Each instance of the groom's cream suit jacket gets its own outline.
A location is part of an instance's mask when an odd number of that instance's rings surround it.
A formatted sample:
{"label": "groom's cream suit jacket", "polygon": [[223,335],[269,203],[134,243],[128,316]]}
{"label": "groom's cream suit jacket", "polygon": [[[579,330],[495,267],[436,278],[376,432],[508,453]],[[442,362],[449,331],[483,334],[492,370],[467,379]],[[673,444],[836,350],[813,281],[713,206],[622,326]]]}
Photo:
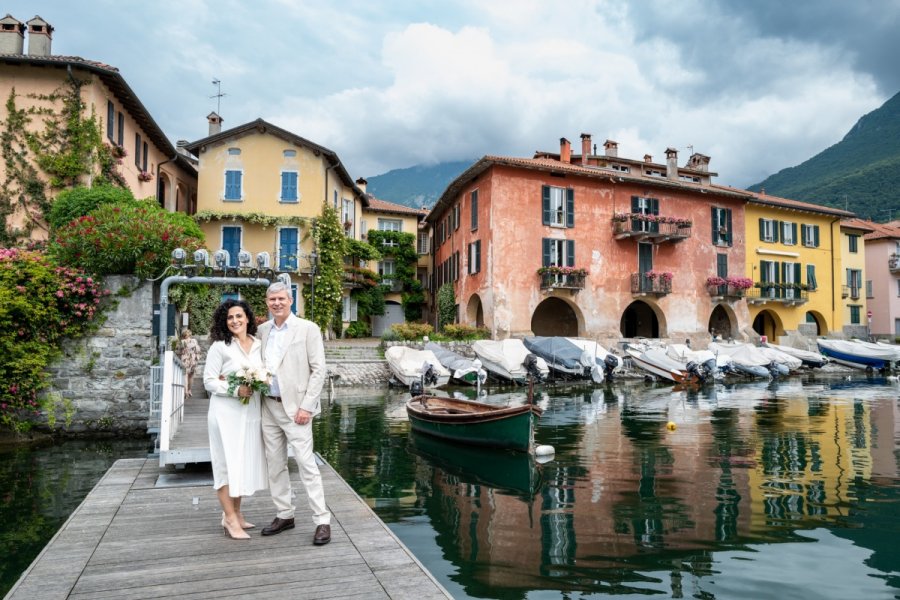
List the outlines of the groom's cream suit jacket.
{"label": "groom's cream suit jacket", "polygon": [[[314,416],[320,413],[320,397],[326,374],[325,354],[321,330],[315,323],[290,314],[286,321],[287,329],[282,345],[284,351],[281,362],[274,368],[282,400],[282,405],[288,417],[293,420],[298,410],[302,408]],[[262,354],[264,358],[268,339],[274,321],[270,320],[259,327],[258,331],[262,344]]]}

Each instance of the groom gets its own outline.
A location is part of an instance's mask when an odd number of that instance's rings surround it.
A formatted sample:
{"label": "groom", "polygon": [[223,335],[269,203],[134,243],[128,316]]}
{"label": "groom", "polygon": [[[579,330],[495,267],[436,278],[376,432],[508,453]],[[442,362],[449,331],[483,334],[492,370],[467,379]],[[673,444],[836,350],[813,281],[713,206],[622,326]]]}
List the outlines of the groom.
{"label": "groom", "polygon": [[312,418],[320,412],[320,396],[326,373],[325,357],[321,331],[315,323],[298,317],[291,313],[292,300],[289,287],[280,281],[267,287],[266,302],[272,319],[259,327],[264,362],[267,370],[273,374],[267,395],[262,401],[262,430],[268,466],[268,477],[271,495],[277,510],[276,518],[260,532],[264,537],[294,528],[294,511],[287,459],[288,443],[292,447],[316,526],[313,543],[322,546],[330,541],[330,513],[326,506],[322,480],[313,451]]}

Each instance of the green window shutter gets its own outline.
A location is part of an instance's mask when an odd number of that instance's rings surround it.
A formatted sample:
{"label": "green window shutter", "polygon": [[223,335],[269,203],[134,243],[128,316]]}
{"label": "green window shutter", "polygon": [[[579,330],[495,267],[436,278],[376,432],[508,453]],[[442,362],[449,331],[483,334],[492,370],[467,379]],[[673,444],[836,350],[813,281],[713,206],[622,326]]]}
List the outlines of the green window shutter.
{"label": "green window shutter", "polygon": [[759,220],[759,237],[760,241],[764,241],[766,240],[765,231],[765,219],[761,218]]}
{"label": "green window shutter", "polygon": [[478,190],[474,190],[471,195],[471,229],[478,229]]}
{"label": "green window shutter", "polygon": [[801,265],[798,261],[798,263],[793,263],[794,277],[794,282],[799,284],[801,281]]}
{"label": "green window shutter", "polygon": [[574,189],[570,188],[566,190],[566,227],[570,228],[574,227]]}
{"label": "green window shutter", "polygon": [[550,200],[550,187],[545,185],[542,188],[542,221],[544,225],[550,225],[551,221]]}
{"label": "green window shutter", "polygon": [[552,240],[548,238],[542,238],[542,266],[546,267],[551,265],[551,248]]}
{"label": "green window shutter", "polygon": [[769,265],[770,261],[760,261],[760,282],[768,282],[769,270]]}
{"label": "green window shutter", "polygon": [[797,224],[795,223],[791,223],[791,228],[792,236],[791,234],[792,243],[795,244],[797,243]]}
{"label": "green window shutter", "polygon": [[481,243],[479,239],[476,243],[475,249],[476,263],[476,272],[481,272]]}
{"label": "green window shutter", "polygon": [[773,220],[772,222],[773,238],[773,242],[779,242],[781,238],[780,232],[782,225],[782,221]]}
{"label": "green window shutter", "polygon": [[727,231],[725,240],[728,246],[733,246],[732,210],[730,209],[723,209],[725,212],[726,227],[726,231]]}
{"label": "green window shutter", "polygon": [[[658,199],[649,198],[650,204],[650,213],[654,215],[659,215],[659,203]],[[651,225],[650,230],[655,233],[659,233],[659,223],[655,222],[650,224]]]}
{"label": "green window shutter", "polygon": [[819,226],[815,225],[813,229],[814,237],[814,247],[819,247],[820,243],[819,230]]}
{"label": "green window shutter", "polygon": [[728,273],[727,262],[727,254],[722,254],[720,252],[717,256],[717,276],[722,278],[727,277]]}
{"label": "green window shutter", "polygon": [[807,228],[805,225],[801,227],[801,244],[805,246],[806,244],[807,246]]}
{"label": "green window shutter", "polygon": [[566,240],[566,266],[571,267],[575,266],[575,240]]}
{"label": "green window shutter", "polygon": [[631,213],[635,213],[639,211],[639,198],[636,196],[632,196],[631,201]]}

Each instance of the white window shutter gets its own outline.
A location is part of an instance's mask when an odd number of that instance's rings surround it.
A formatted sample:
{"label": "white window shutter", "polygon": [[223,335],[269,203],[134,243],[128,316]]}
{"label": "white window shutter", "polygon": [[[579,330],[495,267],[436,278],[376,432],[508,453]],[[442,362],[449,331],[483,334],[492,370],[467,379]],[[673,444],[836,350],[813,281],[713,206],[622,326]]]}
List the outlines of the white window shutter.
{"label": "white window shutter", "polygon": [[350,310],[349,321],[353,322],[358,320],[358,303],[357,299],[350,297]]}

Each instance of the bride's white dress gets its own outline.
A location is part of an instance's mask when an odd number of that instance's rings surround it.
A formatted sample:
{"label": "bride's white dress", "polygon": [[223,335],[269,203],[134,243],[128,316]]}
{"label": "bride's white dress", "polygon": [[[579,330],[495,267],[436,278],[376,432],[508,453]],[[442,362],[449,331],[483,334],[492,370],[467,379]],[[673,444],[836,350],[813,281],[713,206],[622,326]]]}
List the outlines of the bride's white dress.
{"label": "bride's white dress", "polygon": [[[208,351],[203,377],[204,385],[210,396],[208,427],[210,450],[215,490],[228,484],[230,497],[246,496],[268,488],[267,469],[262,436],[259,393],[255,393],[246,405],[235,395],[228,395],[227,375],[245,367],[259,368],[263,367],[260,341],[255,337],[249,353],[244,352],[237,340],[232,340],[230,344],[220,341],[214,342]],[[223,374],[227,380],[219,379]]]}

